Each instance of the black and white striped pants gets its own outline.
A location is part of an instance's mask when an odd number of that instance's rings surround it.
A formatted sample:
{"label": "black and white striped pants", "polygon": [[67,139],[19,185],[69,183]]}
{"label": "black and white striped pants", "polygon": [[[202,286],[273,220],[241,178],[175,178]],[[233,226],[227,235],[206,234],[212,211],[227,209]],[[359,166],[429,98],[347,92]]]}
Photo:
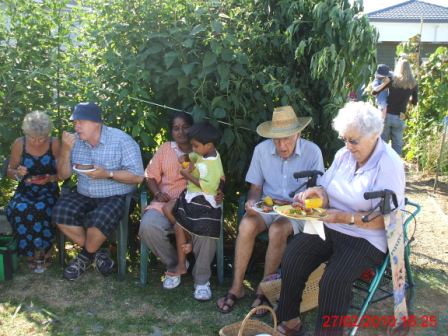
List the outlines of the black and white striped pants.
{"label": "black and white striped pants", "polygon": [[282,285],[277,314],[279,321],[286,321],[297,317],[304,287],[309,276],[322,262],[329,261],[319,284],[319,307],[314,335],[342,335],[343,327],[323,328],[324,316],[330,315],[345,316],[349,310],[352,297],[353,282],[367,269],[383,262],[386,255],[364,239],[350,236],[325,227],[326,240],[324,241],[317,235],[313,235],[302,233],[294,237],[289,243],[283,257],[282,264]]}

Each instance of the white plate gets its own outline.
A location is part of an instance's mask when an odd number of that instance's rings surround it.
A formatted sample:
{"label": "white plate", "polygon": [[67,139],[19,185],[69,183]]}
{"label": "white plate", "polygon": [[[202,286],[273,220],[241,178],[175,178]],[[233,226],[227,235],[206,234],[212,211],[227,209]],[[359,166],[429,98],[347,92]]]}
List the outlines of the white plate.
{"label": "white plate", "polygon": [[73,165],[73,170],[79,173],[92,172],[96,170],[96,168],[86,169],[79,169],[74,166]]}
{"label": "white plate", "polygon": [[263,206],[264,202],[262,201],[258,201],[260,202],[255,203],[252,209],[262,214],[269,215],[278,215],[274,210],[267,212],[263,211]]}

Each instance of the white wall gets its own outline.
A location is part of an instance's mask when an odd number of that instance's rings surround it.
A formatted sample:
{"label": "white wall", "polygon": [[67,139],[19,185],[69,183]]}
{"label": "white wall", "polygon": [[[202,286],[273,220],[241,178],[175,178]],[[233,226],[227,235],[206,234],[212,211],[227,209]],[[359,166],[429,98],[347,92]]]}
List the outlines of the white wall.
{"label": "white wall", "polygon": [[[399,42],[408,40],[411,37],[419,33],[420,33],[420,23],[407,23],[401,22],[397,23],[381,22],[369,22],[379,31],[379,42],[388,41],[395,41]],[[422,32],[422,42],[448,42],[448,23],[425,23],[424,21]]]}

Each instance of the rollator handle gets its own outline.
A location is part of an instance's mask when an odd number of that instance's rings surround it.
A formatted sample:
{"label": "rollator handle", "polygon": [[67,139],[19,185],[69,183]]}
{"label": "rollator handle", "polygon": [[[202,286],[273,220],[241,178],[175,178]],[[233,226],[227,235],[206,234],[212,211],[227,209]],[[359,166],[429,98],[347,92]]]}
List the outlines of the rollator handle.
{"label": "rollator handle", "polygon": [[362,222],[369,222],[380,215],[370,218],[370,216],[376,209],[380,210],[381,215],[386,215],[398,208],[398,204],[397,197],[394,191],[387,189],[382,190],[369,192],[364,192],[364,199],[367,200],[379,198],[381,199],[375,207],[366,215],[362,216]]}

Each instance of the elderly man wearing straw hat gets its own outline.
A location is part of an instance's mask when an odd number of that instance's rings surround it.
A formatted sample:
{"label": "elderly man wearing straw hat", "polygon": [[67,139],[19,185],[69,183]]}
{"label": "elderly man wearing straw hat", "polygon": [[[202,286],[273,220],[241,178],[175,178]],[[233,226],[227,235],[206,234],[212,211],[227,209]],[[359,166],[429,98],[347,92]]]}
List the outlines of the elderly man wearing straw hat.
{"label": "elderly man wearing straw hat", "polygon": [[[235,250],[234,275],[232,286],[226,295],[218,300],[217,307],[223,313],[228,313],[232,310],[235,303],[245,295],[243,285],[244,277],[253,249],[256,236],[265,230],[269,230],[269,242],[265,260],[264,278],[276,272],[280,264],[282,256],[286,246],[288,235],[300,233],[303,229],[303,221],[291,219],[274,214],[267,214],[255,211],[254,204],[264,197],[269,196],[273,199],[289,202],[293,201],[291,195],[304,183],[303,179],[296,180],[292,175],[296,172],[307,170],[315,170],[324,171],[322,153],[317,145],[307,140],[301,139],[300,133],[311,121],[311,117],[304,117],[298,118],[291,106],[285,106],[274,109],[272,121],[267,121],[257,126],[257,133],[267,139],[256,146],[249,169],[246,176],[246,181],[251,185],[245,205],[246,212],[240,224]],[[267,303],[266,299],[258,289],[252,307]],[[261,315],[266,312],[261,311]]]}

